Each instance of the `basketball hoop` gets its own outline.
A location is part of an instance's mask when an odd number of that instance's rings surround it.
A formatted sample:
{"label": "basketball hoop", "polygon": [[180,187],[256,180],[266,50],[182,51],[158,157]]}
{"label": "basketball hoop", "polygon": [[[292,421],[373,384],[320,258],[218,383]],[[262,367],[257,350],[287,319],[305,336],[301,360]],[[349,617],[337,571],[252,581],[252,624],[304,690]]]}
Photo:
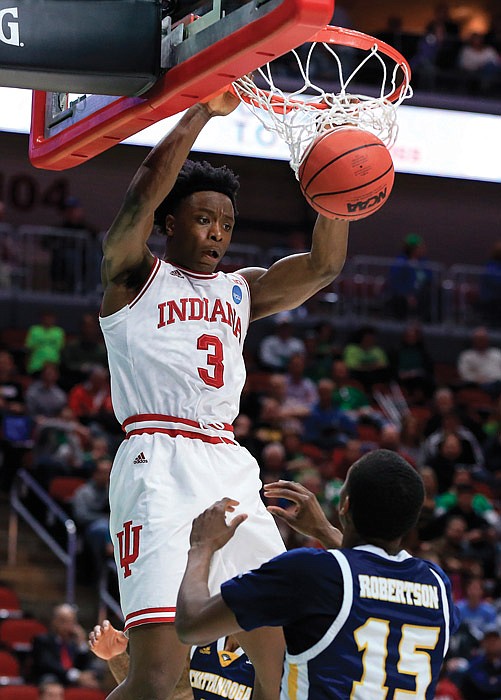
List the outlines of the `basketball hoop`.
{"label": "basketball hoop", "polygon": [[[410,84],[411,69],[404,57],[391,46],[375,38],[357,31],[339,27],[327,26],[315,35],[305,55],[300,56],[298,48],[290,52],[299,70],[303,85],[292,92],[286,92],[278,87],[276,62],[267,64],[255,71],[255,81],[264,83],[264,88],[258,86],[252,77],[246,76],[233,83],[233,89],[242,102],[253,112],[267,130],[275,132],[288,144],[290,155],[290,164],[297,177],[302,158],[311,142],[320,134],[329,129],[348,124],[371,132],[380,138],[388,148],[393,144],[397,135],[396,108],[413,94]],[[323,51],[323,56],[334,60],[335,70],[332,77],[336,82],[336,91],[329,90],[314,83],[312,76],[319,49]],[[354,82],[359,79],[367,68],[378,73],[378,87],[373,96],[356,92]],[[355,49],[364,52],[356,67],[344,75],[342,60],[335,46]]]}

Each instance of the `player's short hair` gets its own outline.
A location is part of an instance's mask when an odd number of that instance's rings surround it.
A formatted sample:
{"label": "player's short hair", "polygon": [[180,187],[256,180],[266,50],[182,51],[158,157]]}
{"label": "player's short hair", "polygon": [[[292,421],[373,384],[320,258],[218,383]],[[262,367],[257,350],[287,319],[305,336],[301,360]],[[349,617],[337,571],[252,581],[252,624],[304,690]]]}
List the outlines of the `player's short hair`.
{"label": "player's short hair", "polygon": [[219,192],[229,197],[232,203],[235,214],[237,214],[236,199],[239,188],[239,179],[232,170],[225,166],[215,167],[206,161],[198,161],[186,160],[172,189],[156,210],[154,220],[156,226],[165,234],[165,220],[168,214],[175,214],[178,207],[182,200],[195,192],[206,191],[212,191]]}
{"label": "player's short hair", "polygon": [[358,533],[369,540],[380,539],[388,541],[401,537],[411,530],[416,523],[424,500],[424,486],[421,476],[408,462],[395,452],[383,449],[378,449],[368,453],[355,462],[349,472],[346,489],[350,499],[350,512],[353,523]]}

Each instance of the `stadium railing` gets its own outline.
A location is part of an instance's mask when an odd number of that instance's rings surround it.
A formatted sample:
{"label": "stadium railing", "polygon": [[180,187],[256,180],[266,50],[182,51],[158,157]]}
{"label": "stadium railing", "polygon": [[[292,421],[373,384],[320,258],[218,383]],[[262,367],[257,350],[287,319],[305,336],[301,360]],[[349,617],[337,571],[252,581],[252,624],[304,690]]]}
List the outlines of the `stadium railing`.
{"label": "stadium railing", "polygon": [[[99,306],[102,292],[100,280],[101,245],[103,234],[95,237],[84,231],[44,226],[21,226],[16,229],[8,224],[0,224],[0,300],[14,299],[23,302],[35,298],[46,303],[60,300],[65,303],[75,299]],[[411,262],[396,263],[397,258],[363,255],[356,255],[348,259],[341,276],[304,305],[309,315],[327,318],[337,318],[354,323],[403,321],[395,318],[391,300],[391,273],[397,263],[413,267]],[[478,303],[484,270],[481,266],[455,264],[449,267],[434,261],[426,261],[425,268],[429,275],[426,304],[426,312],[420,320],[435,327],[468,329],[480,322],[496,327],[501,323],[493,314],[483,313]],[[245,267],[268,267],[281,257],[302,251],[274,245],[266,249],[257,245],[233,243],[221,263],[221,270],[230,271]],[[165,250],[165,237],[155,233],[149,240],[149,247],[161,258]]]}
{"label": "stadium railing", "polygon": [[[57,505],[45,490],[26,470],[20,469],[17,473],[10,494],[10,511],[8,531],[8,565],[15,565],[17,558],[19,518],[23,520],[50,549],[63,564],[66,570],[66,589],[65,598],[66,602],[71,604],[75,603],[76,561],[78,544],[76,524],[61,507]],[[54,523],[58,523],[63,527],[66,541],[64,546],[59,543],[54,535]],[[43,512],[43,519],[38,515]]]}

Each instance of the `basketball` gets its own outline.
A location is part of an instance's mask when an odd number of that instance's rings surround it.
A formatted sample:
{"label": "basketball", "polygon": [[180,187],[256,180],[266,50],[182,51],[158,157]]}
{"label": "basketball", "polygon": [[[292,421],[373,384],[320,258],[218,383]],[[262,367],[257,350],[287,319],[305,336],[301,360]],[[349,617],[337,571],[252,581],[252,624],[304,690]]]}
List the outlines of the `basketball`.
{"label": "basketball", "polygon": [[313,208],[325,217],[355,220],[365,218],[381,208],[390,194],[394,180],[394,168],[390,153],[383,142],[373,134],[356,127],[342,126],[325,132],[315,139],[306,152],[298,171],[298,176],[302,193]]}

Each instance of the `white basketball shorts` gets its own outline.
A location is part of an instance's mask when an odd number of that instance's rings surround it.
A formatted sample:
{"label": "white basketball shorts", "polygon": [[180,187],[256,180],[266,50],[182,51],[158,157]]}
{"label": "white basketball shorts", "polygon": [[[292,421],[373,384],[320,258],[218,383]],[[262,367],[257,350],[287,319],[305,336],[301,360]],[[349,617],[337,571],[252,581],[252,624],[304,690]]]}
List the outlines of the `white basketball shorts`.
{"label": "white basketball shorts", "polygon": [[221,497],[230,497],[241,502],[234,514],[247,513],[248,519],[240,525],[232,539],[213,556],[208,585],[212,594],[218,592],[223,581],[257,566],[286,550],[273,518],[267,511],[259,495],[261,487],[258,464],[248,451],[237,444],[209,444],[199,439],[154,433],[133,435],[123,442],[117,452],[111,473],[110,490],[110,527],[118,573],[121,604],[125,620],[125,630],[141,624],[174,621],[178,589],[185,570],[192,520]]}

